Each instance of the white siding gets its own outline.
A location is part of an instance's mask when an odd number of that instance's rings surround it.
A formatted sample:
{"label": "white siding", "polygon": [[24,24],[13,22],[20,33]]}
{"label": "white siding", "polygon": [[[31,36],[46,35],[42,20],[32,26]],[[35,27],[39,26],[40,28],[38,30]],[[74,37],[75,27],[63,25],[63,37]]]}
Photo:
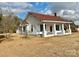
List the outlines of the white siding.
{"label": "white siding", "polygon": [[[29,22],[28,29],[30,33],[36,35],[39,31],[40,33],[40,27],[41,21],[31,16],[29,16],[27,20],[28,24]],[[31,25],[33,25],[33,32],[31,32]]]}
{"label": "white siding", "polygon": [[[44,31],[42,32],[40,32],[40,24],[43,24],[40,20],[35,18],[36,17],[30,16],[29,16],[27,20],[28,24],[29,23],[27,26],[27,28],[26,28],[30,35],[31,34],[36,35],[40,33],[41,33],[45,34],[44,36],[46,37],[51,36],[58,35],[62,34],[60,35],[64,35],[63,32],[61,25],[63,23],[50,22],[45,22],[46,26],[46,30],[45,28],[46,31],[46,33],[47,34],[43,33]],[[56,30],[56,26],[53,25],[56,24],[60,25],[60,30],[58,31]],[[52,26],[52,34],[48,34],[50,31],[50,26]],[[31,32],[31,25],[33,25],[33,32]],[[45,27],[43,25],[43,30]],[[54,32],[54,30],[55,30],[55,31]]]}

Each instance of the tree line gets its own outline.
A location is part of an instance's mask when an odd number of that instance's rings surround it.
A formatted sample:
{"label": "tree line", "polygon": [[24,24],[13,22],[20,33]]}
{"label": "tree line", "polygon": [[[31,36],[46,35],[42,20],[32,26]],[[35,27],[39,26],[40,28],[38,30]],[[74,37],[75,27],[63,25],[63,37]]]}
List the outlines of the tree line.
{"label": "tree line", "polygon": [[0,33],[15,33],[17,28],[19,25],[21,21],[21,19],[16,16],[12,15],[4,16],[1,14],[0,15]]}

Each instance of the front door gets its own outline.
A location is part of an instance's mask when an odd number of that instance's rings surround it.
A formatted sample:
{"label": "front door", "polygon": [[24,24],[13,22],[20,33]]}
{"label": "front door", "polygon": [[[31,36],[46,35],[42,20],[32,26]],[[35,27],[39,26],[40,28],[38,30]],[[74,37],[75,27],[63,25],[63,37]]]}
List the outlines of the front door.
{"label": "front door", "polygon": [[59,31],[61,29],[59,27],[61,26],[57,25],[56,26],[56,30]]}
{"label": "front door", "polygon": [[41,33],[43,30],[43,25],[41,23],[40,28]]}
{"label": "front door", "polygon": [[52,32],[52,26],[50,26],[50,32]]}

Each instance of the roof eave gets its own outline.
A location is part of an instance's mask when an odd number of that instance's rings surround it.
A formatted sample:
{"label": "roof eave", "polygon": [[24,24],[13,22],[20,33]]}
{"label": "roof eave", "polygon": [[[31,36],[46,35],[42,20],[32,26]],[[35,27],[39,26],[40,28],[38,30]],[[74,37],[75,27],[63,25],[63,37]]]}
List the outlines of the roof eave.
{"label": "roof eave", "polygon": [[42,22],[48,22],[59,23],[72,23],[74,22],[62,21],[56,21],[46,20],[42,20]]}

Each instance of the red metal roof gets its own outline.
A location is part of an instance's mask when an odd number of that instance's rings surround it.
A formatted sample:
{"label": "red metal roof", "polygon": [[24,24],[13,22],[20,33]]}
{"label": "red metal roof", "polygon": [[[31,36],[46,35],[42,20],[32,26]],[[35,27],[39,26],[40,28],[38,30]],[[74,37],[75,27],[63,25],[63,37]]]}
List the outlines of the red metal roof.
{"label": "red metal roof", "polygon": [[30,12],[28,14],[39,19],[40,20],[46,20],[59,21],[70,22],[70,21],[64,19],[58,16],[55,16],[42,14]]}
{"label": "red metal roof", "polygon": [[[30,12],[29,11],[28,16],[30,15],[37,18],[39,20],[48,20],[55,21],[59,21],[70,22],[70,21],[64,19],[58,16],[55,16],[42,14]],[[26,19],[22,22],[21,26],[22,25],[27,25],[28,23]],[[27,16],[27,18],[28,18],[28,17]]]}

